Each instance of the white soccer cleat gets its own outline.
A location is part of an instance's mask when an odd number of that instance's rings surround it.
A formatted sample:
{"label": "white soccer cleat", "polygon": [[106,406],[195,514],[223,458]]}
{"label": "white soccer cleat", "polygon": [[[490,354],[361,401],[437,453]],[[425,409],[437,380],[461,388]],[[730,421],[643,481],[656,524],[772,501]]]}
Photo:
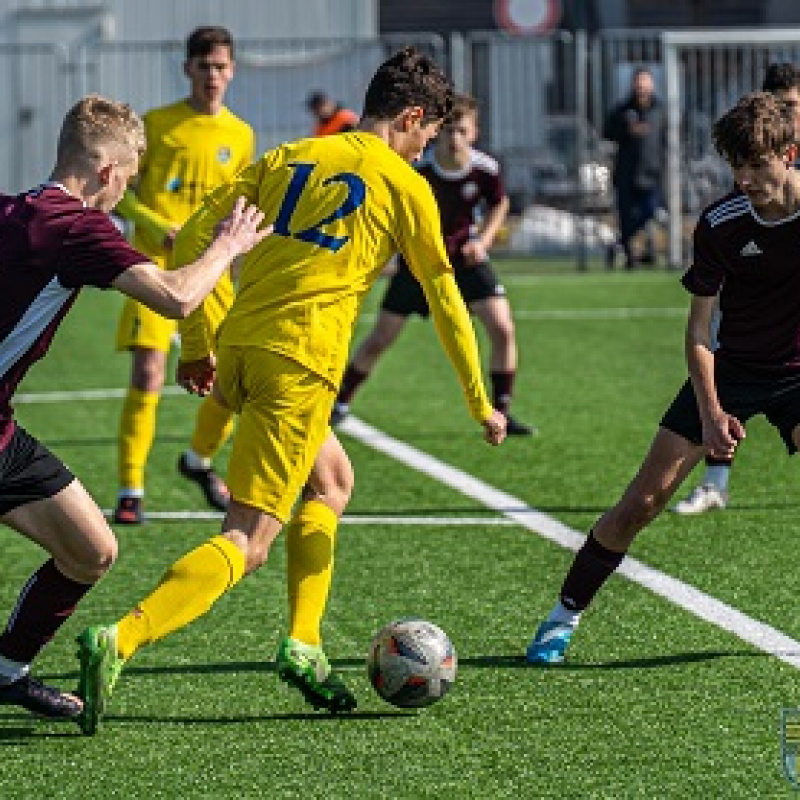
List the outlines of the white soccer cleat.
{"label": "white soccer cleat", "polygon": [[728,500],[728,494],[712,484],[701,484],[696,487],[686,499],[678,502],[672,510],[677,513],[686,515],[703,513],[714,510],[721,510],[726,507]]}

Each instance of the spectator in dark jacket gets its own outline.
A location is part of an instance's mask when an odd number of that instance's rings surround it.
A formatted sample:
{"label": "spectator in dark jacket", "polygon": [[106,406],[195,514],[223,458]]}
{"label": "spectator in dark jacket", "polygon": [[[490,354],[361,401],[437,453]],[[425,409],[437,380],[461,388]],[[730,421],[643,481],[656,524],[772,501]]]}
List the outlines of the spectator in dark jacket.
{"label": "spectator in dark jacket", "polygon": [[[652,220],[661,203],[662,168],[665,158],[666,116],[664,107],[656,95],[652,73],[648,69],[641,67],[634,72],[630,95],[612,110],[604,125],[603,137],[617,144],[613,175],[619,224],[619,243],[610,248],[608,266],[613,267],[617,250],[624,252],[626,268],[632,268],[637,265],[631,249],[631,239]],[[642,261],[651,264],[655,258],[653,242],[649,239]]]}

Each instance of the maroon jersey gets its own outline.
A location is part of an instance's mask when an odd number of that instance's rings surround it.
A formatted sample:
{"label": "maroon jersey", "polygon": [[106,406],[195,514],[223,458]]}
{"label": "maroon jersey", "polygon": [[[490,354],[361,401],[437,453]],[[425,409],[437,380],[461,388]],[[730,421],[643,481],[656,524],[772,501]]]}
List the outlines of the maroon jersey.
{"label": "maroon jersey", "polygon": [[439,207],[443,234],[450,259],[454,267],[463,266],[464,262],[460,247],[470,238],[479,208],[485,204],[489,209],[497,206],[505,195],[498,162],[490,156],[477,150],[472,150],[469,163],[465,168],[455,171],[445,171],[435,160],[435,155],[421,165],[419,171],[430,183]]}
{"label": "maroon jersey", "polygon": [[682,279],[683,286],[694,295],[711,296],[720,293],[721,322],[718,336],[720,356],[752,368],[800,370],[800,211],[780,221],[765,221],[758,216],[747,197],[737,189],[705,209],[695,229],[693,263]]}
{"label": "maroon jersey", "polygon": [[131,248],[105,212],[89,208],[57,184],[50,183],[15,197],[0,195],[0,362],[0,447],[4,447],[14,429],[10,401],[17,386],[31,365],[46,354],[56,330],[83,286],[108,288],[114,279],[130,266],[150,260]]}

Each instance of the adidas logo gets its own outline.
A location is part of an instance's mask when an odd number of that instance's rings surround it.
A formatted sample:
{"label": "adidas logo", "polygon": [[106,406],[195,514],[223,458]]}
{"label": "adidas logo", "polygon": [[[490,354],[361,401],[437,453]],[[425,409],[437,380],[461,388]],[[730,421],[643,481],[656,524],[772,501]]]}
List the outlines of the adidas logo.
{"label": "adidas logo", "polygon": [[754,256],[763,254],[763,252],[756,243],[752,239],[740,250],[740,255],[745,256]]}

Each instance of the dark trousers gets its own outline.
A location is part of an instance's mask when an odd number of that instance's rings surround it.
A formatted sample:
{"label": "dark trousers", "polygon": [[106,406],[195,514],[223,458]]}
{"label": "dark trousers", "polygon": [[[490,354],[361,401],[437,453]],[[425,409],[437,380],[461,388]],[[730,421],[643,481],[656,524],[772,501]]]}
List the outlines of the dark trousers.
{"label": "dark trousers", "polygon": [[653,219],[660,202],[660,194],[657,187],[642,189],[626,183],[616,185],[617,210],[619,219],[620,243],[625,254],[626,265],[630,266],[633,262],[630,246],[631,239]]}

